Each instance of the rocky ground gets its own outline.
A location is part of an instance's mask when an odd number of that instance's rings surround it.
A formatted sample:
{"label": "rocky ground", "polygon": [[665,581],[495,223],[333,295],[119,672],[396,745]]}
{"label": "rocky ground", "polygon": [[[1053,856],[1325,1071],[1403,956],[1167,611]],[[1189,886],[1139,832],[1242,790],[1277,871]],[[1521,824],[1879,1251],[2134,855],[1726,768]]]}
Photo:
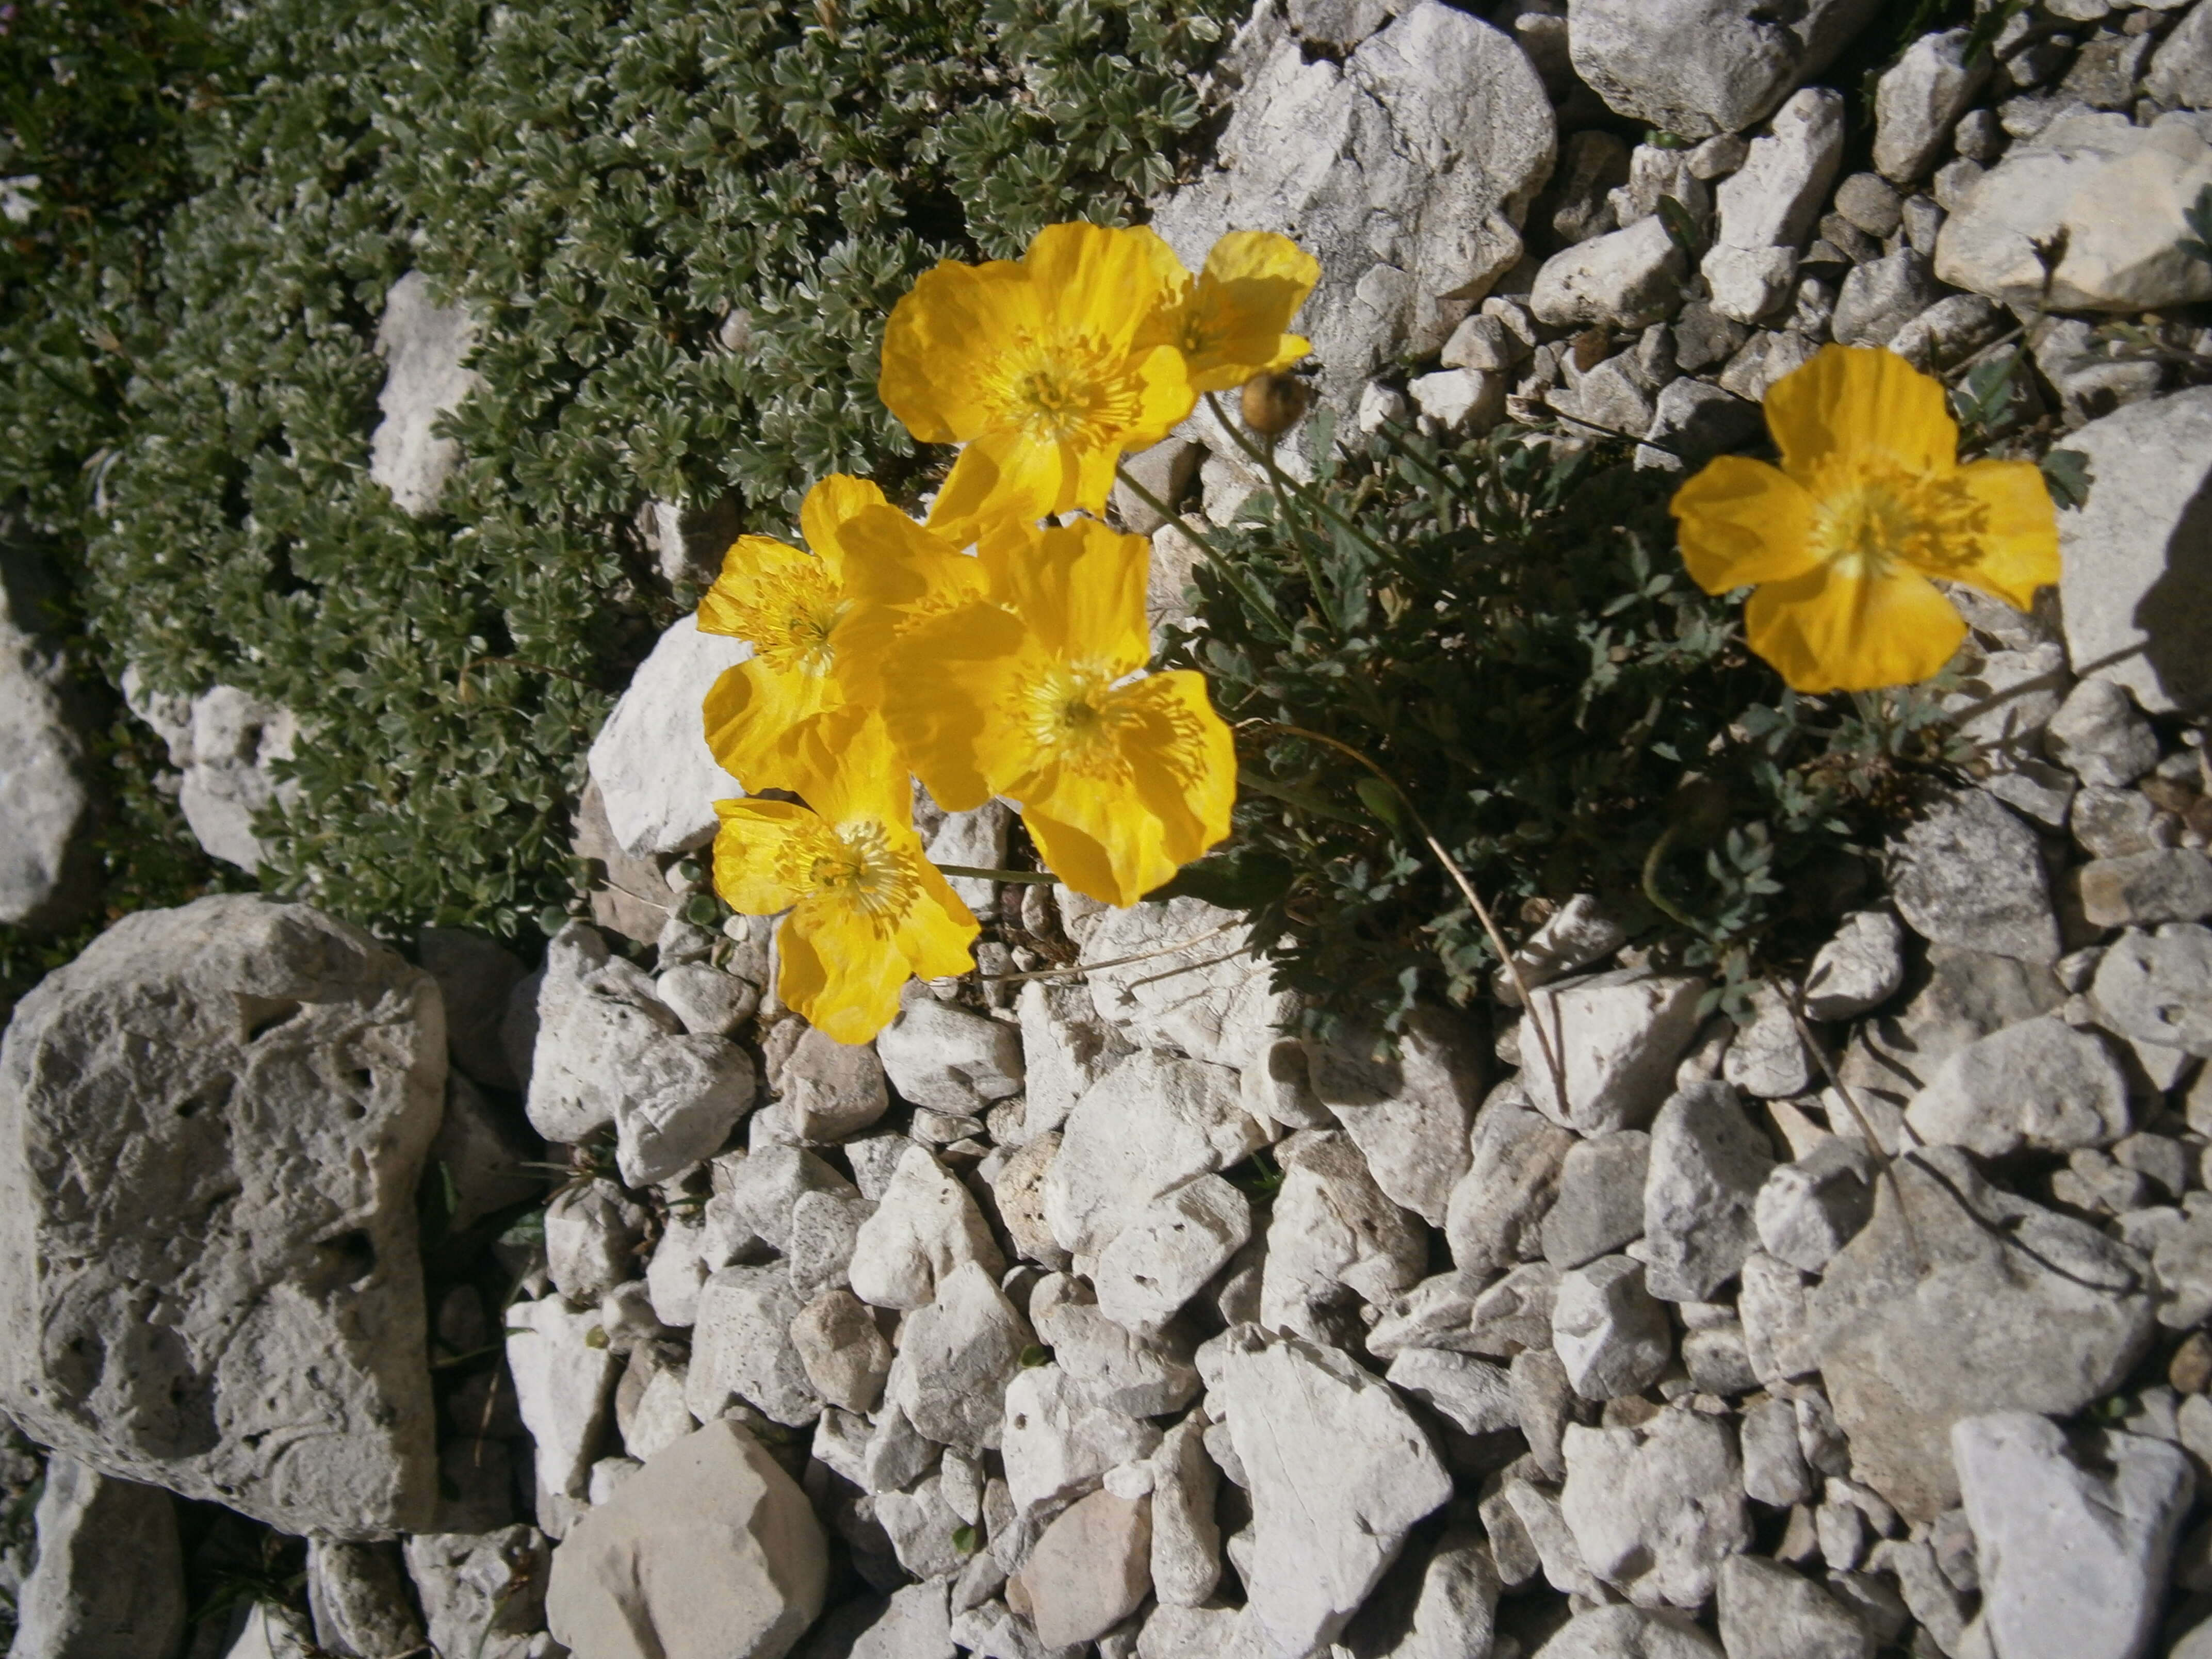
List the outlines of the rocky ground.
{"label": "rocky ground", "polygon": [[[1324,261],[1309,319],[1322,392],[1348,414],[1469,427],[1555,414],[1644,440],[1661,466],[1755,435],[1759,392],[1832,338],[1953,372],[2016,346],[2021,419],[2087,461],[2087,503],[2063,513],[2064,587],[2032,617],[1979,603],[1952,712],[1978,751],[1969,777],[1925,793],[1887,849],[1882,892],[1743,1025],[1700,1016],[1701,980],[1653,969],[1589,902],[1560,895],[1491,1005],[1418,1021],[1395,1060],[1297,1038],[1237,918],[1189,900],[1109,912],[1055,889],[962,883],[988,923],[980,977],[922,987],[872,1048],[831,1043],[776,1004],[767,924],[687,921],[720,778],[696,734],[699,691],[738,647],[678,624],[645,663],[594,750],[577,845],[607,878],[536,970],[482,939],[427,932],[403,955],[307,907],[230,896],[125,918],[18,1006],[0,1057],[0,1397],[20,1433],[0,1453],[0,1565],[32,1656],[915,1659],[2124,1659],[2211,1656],[2212,1483],[2212,387],[2200,387],[2212,270],[2175,246],[2211,167],[2212,3],[2016,8],[1979,55],[1963,27],[1925,37],[1879,81],[1869,149],[1821,75],[1872,8],[1812,0],[1788,21],[1664,0],[1518,0],[1480,19],[1427,1],[1304,0],[1257,15],[1224,65],[1218,165],[1158,208],[1186,258],[1232,222],[1289,230]],[[15,581],[0,611],[0,688],[15,744],[0,876],[9,916],[66,910],[83,745]],[[188,817],[210,853],[245,865],[290,720],[219,685],[193,701],[132,700],[168,743]],[[465,322],[396,291],[380,465],[404,500],[453,458],[428,423],[465,386]],[[1139,465],[1223,518],[1256,482],[1203,418]],[[1002,864],[1010,823],[1000,807],[929,822],[940,860]],[[713,537],[669,509],[653,520],[672,576]]]}

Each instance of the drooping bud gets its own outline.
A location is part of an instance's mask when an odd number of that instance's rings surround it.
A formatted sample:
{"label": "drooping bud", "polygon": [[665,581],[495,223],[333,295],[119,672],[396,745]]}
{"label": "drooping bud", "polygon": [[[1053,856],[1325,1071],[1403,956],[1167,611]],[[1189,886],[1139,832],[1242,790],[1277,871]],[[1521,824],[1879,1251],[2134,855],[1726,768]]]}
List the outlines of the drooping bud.
{"label": "drooping bud", "polygon": [[1272,373],[1257,375],[1243,383],[1241,399],[1243,420],[1249,429],[1264,436],[1276,436],[1293,428],[1304,415],[1311,398],[1306,384],[1291,374]]}

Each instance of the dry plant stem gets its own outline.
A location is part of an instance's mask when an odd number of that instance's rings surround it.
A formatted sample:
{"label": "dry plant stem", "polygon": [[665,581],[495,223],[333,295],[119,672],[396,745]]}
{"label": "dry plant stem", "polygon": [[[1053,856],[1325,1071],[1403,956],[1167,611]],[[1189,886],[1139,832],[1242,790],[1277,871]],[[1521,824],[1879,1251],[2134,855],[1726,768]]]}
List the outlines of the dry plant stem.
{"label": "dry plant stem", "polygon": [[[1233,920],[1173,945],[1098,963],[1070,964],[1048,969],[1006,974],[977,974],[975,978],[981,981],[1007,983],[1083,975],[1174,955],[1228,933],[1241,924]],[[1242,949],[1228,955],[1243,954]]]}
{"label": "dry plant stem", "polygon": [[[1911,1222],[1904,1190],[1893,1170],[1894,1159],[1884,1152],[1860,1105],[1802,1010],[1802,991],[1785,987],[1770,976],[1765,982],[1784,1002],[1804,1048],[1817,1060],[1821,1070],[1850,1112],[1881,1174],[1888,1179],[1899,1209],[1899,1219],[1918,1270],[1924,1273],[1929,1265]],[[1919,1137],[1900,1119],[1901,1130],[1917,1142]]]}
{"label": "dry plant stem", "polygon": [[1364,754],[1336,738],[1304,728],[1268,721],[1275,730],[1334,748],[1359,763],[1397,795],[1428,848],[1446,871],[1477,917],[1492,948],[1515,986],[1534,1030],[1563,1114],[1570,1110],[1565,1079],[1553,1034],[1547,1031],[1533,999],[1532,991],[1489,910],[1462,870],[1426,823],[1404,788]]}

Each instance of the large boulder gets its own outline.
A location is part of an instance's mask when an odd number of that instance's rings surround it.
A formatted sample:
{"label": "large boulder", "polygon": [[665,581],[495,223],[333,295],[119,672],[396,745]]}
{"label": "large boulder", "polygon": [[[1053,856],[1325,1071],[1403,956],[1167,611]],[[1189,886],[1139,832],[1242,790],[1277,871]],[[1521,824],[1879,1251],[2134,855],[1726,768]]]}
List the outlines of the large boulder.
{"label": "large boulder", "polygon": [[90,713],[70,684],[68,660],[44,627],[43,601],[51,590],[45,571],[27,555],[0,542],[0,925],[44,927],[63,924],[80,914],[94,890],[94,871],[84,835],[95,811],[87,750]]}
{"label": "large boulder", "polygon": [[546,1614],[553,1636],[576,1654],[596,1659],[782,1659],[821,1611],[828,1575],[827,1543],[805,1494],[758,1443],[734,1421],[720,1419],[657,1451],[608,1501],[584,1515],[554,1553],[546,1594]]}
{"label": "large boulder", "polygon": [[356,929],[304,907],[224,895],[125,918],[23,999],[0,1047],[0,1403],[38,1439],[108,1473],[228,1505],[288,1531],[358,1538],[428,1527],[437,1501],[435,1450],[413,1197],[426,1151],[439,1127],[446,1063],[442,1010],[434,980]]}
{"label": "large boulder", "polygon": [[1314,342],[1326,395],[1348,407],[1369,374],[1400,355],[1429,355],[1522,254],[1520,224],[1553,162],[1557,127],[1540,77],[1512,37],[1437,0],[1419,0],[1339,63],[1309,54],[1272,9],[1263,10],[1241,46],[1251,64],[1218,149],[1219,167],[1158,205],[1153,225],[1194,270],[1218,235],[1233,228],[1273,230],[1291,236],[1321,261],[1323,275],[1296,326]]}
{"label": "large boulder", "polygon": [[1569,43],[1575,70],[1617,113],[1689,139],[1741,131],[1771,113],[1798,84],[1818,75],[1880,8],[1880,0],[1808,0],[1782,8],[1757,0],[1568,0]]}
{"label": "large boulder", "polygon": [[2200,708],[2212,703],[2212,387],[2198,387],[2124,407],[2069,435],[2063,447],[2087,459],[2092,483],[2087,502],[2059,513],[2062,562],[2061,600],[2074,672],[2125,686],[2142,708],[2154,713]]}

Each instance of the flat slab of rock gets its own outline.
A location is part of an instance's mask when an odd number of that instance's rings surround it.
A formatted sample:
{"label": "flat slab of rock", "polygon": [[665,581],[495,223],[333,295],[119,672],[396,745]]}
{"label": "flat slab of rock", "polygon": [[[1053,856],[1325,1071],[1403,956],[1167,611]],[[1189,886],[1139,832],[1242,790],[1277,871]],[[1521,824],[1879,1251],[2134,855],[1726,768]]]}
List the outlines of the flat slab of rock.
{"label": "flat slab of rock", "polygon": [[554,1553],[546,1593],[546,1614],[552,1634],[573,1651],[602,1659],[782,1659],[821,1611],[828,1571],[826,1540],[803,1492],[751,1437],[734,1423],[723,1419],[706,1425],[658,1452],[609,1499],[583,1516]]}
{"label": "flat slab of rock", "polygon": [[446,1065],[444,1022],[434,981],[362,933],[307,908],[222,895],[125,919],[22,1000],[0,1049],[0,1399],[34,1437],[105,1471],[227,1505],[289,1531],[357,1538],[428,1527],[436,1504],[436,1461],[412,1194],[441,1113]]}
{"label": "flat slab of rock", "polygon": [[2212,476],[2212,387],[2199,387],[2127,405],[2068,436],[2063,447],[2087,458],[2094,481],[2087,502],[2058,514],[2062,562],[2061,596],[2069,655],[2076,672],[2124,685],[2142,708],[2154,714],[2199,708],[2212,701],[2212,507],[2205,489]]}
{"label": "flat slab of rock", "polygon": [[1898,911],[1914,931],[1933,943],[2045,964],[2057,961],[2060,948],[2059,930],[2033,832],[1984,790],[1933,787],[1919,801],[1919,815],[1891,839],[1888,875]]}
{"label": "flat slab of rock", "polygon": [[1200,1370],[1225,1407],[1234,1446],[1248,1480],[1255,1516],[1255,1547],[1246,1582],[1252,1607],[1279,1659],[1304,1654],[1342,1629],[1395,1559],[1409,1528],[1451,1497],[1452,1484],[1422,1429],[1388,1384],[1332,1349],[1237,1325],[1200,1352]]}
{"label": "flat slab of rock", "polygon": [[[1809,1304],[1821,1375],[1850,1443],[1852,1470],[1911,1521],[1929,1521],[1958,1502],[1959,1484],[1950,1457],[1951,1426],[1964,1417],[2019,1409],[2067,1416],[2119,1385],[2154,1330],[2147,1265],[2138,1253],[2081,1223],[1988,1186],[1958,1149],[1938,1146],[1896,1161],[1877,1185],[1874,1219],[1831,1261]],[[1910,1218],[1897,1208],[1901,1188]]]}

